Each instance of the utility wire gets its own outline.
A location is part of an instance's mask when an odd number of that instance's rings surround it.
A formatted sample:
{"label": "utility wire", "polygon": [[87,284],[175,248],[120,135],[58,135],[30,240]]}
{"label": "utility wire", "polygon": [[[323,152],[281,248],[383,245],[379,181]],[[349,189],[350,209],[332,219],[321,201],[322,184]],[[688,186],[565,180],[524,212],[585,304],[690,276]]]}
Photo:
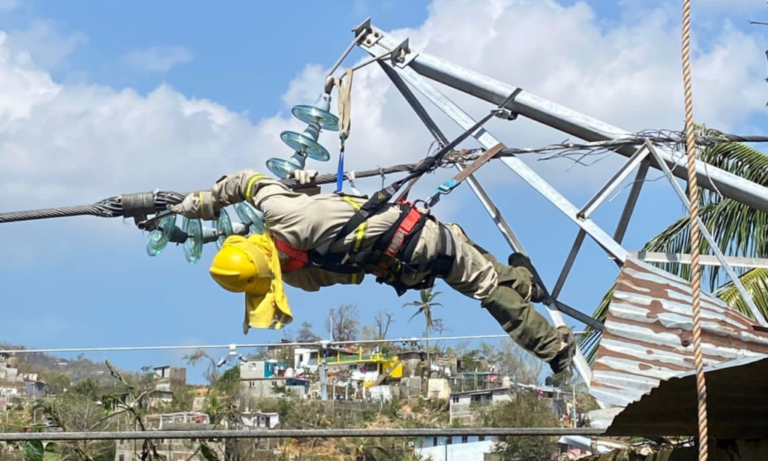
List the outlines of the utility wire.
{"label": "utility wire", "polygon": [[[83,216],[89,215],[93,216],[111,218],[125,216],[120,196],[105,199],[89,205],[61,207],[45,209],[0,213],[0,223],[4,223],[35,220],[64,217]],[[144,210],[148,212],[161,212],[166,210],[168,205],[178,204],[185,198],[188,193],[181,193],[166,191],[154,192],[154,210]],[[415,164],[402,164],[389,167],[355,172],[356,178],[362,178],[413,171]],[[337,174],[324,174],[315,177],[315,183],[319,185],[336,183]],[[298,181],[291,179],[284,179],[279,182],[291,188],[300,187]]]}
{"label": "utility wire", "polygon": [[358,437],[400,437],[469,436],[552,436],[579,435],[588,436],[605,434],[605,430],[594,428],[520,428],[516,427],[498,428],[478,427],[480,428],[459,428],[355,429],[295,429],[243,430],[196,430],[142,431],[82,432],[52,432],[0,433],[0,441],[11,442],[40,440],[47,441],[114,440],[175,439],[263,439],[286,438],[335,438]]}
{"label": "utility wire", "polygon": [[[375,344],[396,343],[400,342],[407,343],[431,341],[450,341],[484,339],[494,339],[510,338],[504,334],[497,335],[480,335],[433,337],[420,337],[373,340],[341,341],[290,342],[270,343],[223,344],[195,345],[146,346],[128,346],[106,347],[78,348],[17,349],[8,349],[0,350],[0,354],[58,353],[83,352],[112,352],[135,351],[170,350],[213,349],[248,348],[301,347],[329,347],[345,345],[358,345]],[[584,332],[575,332],[575,334],[584,334]]]}
{"label": "utility wire", "polygon": [[[540,160],[547,160],[578,155],[577,164],[586,156],[609,152],[623,146],[632,145],[639,146],[647,140],[657,144],[679,145],[684,143],[685,137],[683,133],[670,130],[647,130],[624,138],[601,141],[580,143],[567,141],[562,143],[530,148],[504,148],[494,159],[511,156],[558,151],[558,153]],[[0,213],[0,224],[4,223],[74,216],[120,217],[125,216],[122,201],[123,196],[108,198],[89,205],[61,207],[45,209]],[[700,134],[696,133],[696,144],[704,146],[727,142],[768,142],[768,136],[721,134]],[[187,194],[168,191],[151,192],[154,200],[154,209],[142,210],[150,214],[166,211],[168,205],[179,204]],[[413,171],[417,164],[401,164],[390,167],[354,172],[357,179]],[[455,151],[448,154],[437,166],[448,166],[461,162],[468,162],[478,157],[482,152]],[[319,185],[335,183],[337,179],[337,174],[325,174],[315,177],[315,184]],[[297,181],[292,179],[282,179],[281,183],[291,188],[302,187]]]}

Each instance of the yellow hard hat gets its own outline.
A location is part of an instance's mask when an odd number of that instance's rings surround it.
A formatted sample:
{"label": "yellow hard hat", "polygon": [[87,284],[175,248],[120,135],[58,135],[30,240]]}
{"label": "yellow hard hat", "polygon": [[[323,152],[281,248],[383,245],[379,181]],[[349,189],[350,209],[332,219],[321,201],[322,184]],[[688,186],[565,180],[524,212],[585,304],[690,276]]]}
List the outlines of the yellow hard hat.
{"label": "yellow hard hat", "polygon": [[250,292],[256,294],[267,294],[273,275],[264,251],[244,237],[239,235],[232,235],[226,239],[220,250],[215,256],[209,271],[213,279],[225,290],[233,292]]}
{"label": "yellow hard hat", "polygon": [[246,335],[250,327],[259,328],[279,329],[292,322],[292,316],[283,287],[281,270],[277,250],[272,239],[264,234],[256,234],[247,238],[237,235],[228,237],[214,258],[209,271],[213,279],[223,288],[229,292],[245,292],[245,320],[243,326],[243,331]]}

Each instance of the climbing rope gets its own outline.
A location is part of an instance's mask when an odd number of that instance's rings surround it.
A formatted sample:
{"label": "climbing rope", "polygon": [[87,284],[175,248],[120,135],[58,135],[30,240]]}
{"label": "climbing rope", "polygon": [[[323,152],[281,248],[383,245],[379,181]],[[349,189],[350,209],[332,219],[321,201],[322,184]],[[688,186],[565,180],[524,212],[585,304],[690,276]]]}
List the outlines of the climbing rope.
{"label": "climbing rope", "polygon": [[690,20],[691,0],[683,0],[682,53],[682,59],[685,111],[685,126],[689,197],[690,205],[690,237],[691,243],[692,305],[694,360],[696,377],[698,404],[698,425],[699,445],[698,460],[703,461],[708,461],[708,436],[707,397],[701,340],[702,333],[701,326],[701,272],[699,263],[700,249],[700,233],[698,221],[699,213],[699,195],[696,171],[696,141],[694,128],[690,58],[690,39],[691,31]]}

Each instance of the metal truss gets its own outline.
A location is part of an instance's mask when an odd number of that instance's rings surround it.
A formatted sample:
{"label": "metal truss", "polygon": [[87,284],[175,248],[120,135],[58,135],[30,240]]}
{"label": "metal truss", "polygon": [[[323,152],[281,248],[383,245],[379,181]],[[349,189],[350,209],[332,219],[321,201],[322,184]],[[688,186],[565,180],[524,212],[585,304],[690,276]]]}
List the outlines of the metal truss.
{"label": "metal truss", "polygon": [[[380,57],[378,63],[437,141],[445,146],[448,140],[410,89],[413,88],[464,129],[472,127],[476,121],[428,81],[435,81],[498,106],[512,94],[512,102],[507,104],[504,118],[512,120],[521,115],[587,141],[597,141],[632,137],[631,133],[557,104],[525,91],[411,48],[407,39],[400,43],[367,21],[354,29],[359,40],[356,45],[374,57]],[[649,168],[654,167],[663,171],[687,208],[689,204],[685,194],[675,178],[687,179],[685,158],[664,147],[654,145],[647,141],[636,146],[626,145],[614,150],[629,159],[583,207],[577,207],[521,160],[513,156],[500,158],[502,162],[563,213],[579,228],[575,241],[551,293],[554,300],[546,309],[555,325],[565,325],[563,313],[600,330],[603,326],[587,315],[565,304],[558,299],[586,236],[592,238],[620,267],[628,258],[689,263],[690,255],[647,254],[629,251],[621,246]],[[696,168],[701,186],[757,209],[768,212],[768,188],[699,161]],[[703,235],[715,252],[715,257],[705,257],[702,263],[721,265],[738,289],[760,324],[767,325],[730,265],[756,267],[768,266],[768,261],[754,258],[727,258],[721,252],[703,223],[699,220]],[[591,220],[590,215],[636,170],[636,174],[620,219],[612,236]],[[508,245],[515,251],[526,253],[523,245],[475,177],[469,175],[467,182],[498,228]],[[575,357],[575,367],[587,385],[591,384],[591,371],[580,349]],[[488,150],[500,142],[484,128],[479,128],[472,136]]]}

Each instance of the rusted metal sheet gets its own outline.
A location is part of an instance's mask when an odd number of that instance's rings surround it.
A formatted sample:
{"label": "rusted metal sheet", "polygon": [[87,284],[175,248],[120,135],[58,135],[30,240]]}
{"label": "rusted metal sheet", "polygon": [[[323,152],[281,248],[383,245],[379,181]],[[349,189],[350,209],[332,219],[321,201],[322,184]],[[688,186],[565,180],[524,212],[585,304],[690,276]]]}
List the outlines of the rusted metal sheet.
{"label": "rusted metal sheet", "polygon": [[[609,309],[595,363],[590,391],[591,395],[611,407],[625,407],[658,386],[661,381],[694,370],[692,337],[691,290],[689,282],[631,257],[622,268]],[[768,356],[768,333],[758,331],[752,321],[716,298],[702,292],[702,342],[704,359],[707,366],[742,358]]]}
{"label": "rusted metal sheet", "polygon": [[[768,374],[768,357],[751,357],[722,363],[705,368],[708,399],[708,424],[710,437],[718,439],[756,439],[765,438],[768,431],[768,388],[765,384],[765,378]],[[692,371],[662,382],[648,394],[641,397],[639,401],[632,403],[615,417],[606,431],[606,435],[622,436],[627,435],[637,435],[649,437],[662,436],[696,436],[698,432],[697,413],[696,372]]]}

